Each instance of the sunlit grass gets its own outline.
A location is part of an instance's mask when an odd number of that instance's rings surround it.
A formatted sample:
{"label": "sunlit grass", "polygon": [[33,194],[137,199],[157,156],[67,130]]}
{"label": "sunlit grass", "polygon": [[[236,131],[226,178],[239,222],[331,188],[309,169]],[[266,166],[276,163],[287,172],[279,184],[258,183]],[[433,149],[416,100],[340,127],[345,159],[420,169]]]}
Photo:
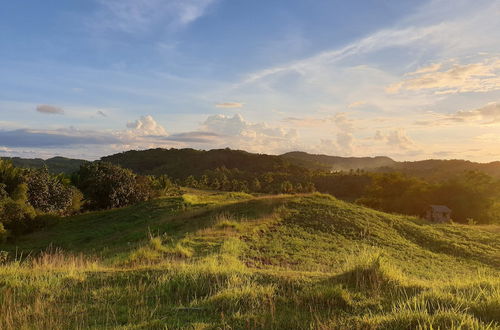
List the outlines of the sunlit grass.
{"label": "sunlit grass", "polygon": [[[287,329],[410,329],[498,329],[500,325],[500,239],[494,231],[477,226],[431,225],[413,218],[385,214],[338,201],[325,195],[285,196],[270,198],[248,198],[238,202],[230,198],[206,194],[213,204],[202,206],[204,195],[200,193],[196,206],[182,206],[185,200],[165,200],[129,209],[76,217],[17,242],[18,247],[10,246],[8,261],[0,265],[0,329],[65,329],[69,328],[212,329],[222,328]],[[122,229],[122,236],[113,232],[112,250],[120,254],[95,252],[94,244],[106,248],[108,240],[83,242],[77,247],[35,249],[31,239],[40,238],[44,244],[55,246],[66,245],[54,233],[72,233],[76,227],[82,230],[78,237],[96,232],[87,222],[95,224],[100,227],[115,226]],[[146,222],[140,219],[131,210],[149,218]]]}

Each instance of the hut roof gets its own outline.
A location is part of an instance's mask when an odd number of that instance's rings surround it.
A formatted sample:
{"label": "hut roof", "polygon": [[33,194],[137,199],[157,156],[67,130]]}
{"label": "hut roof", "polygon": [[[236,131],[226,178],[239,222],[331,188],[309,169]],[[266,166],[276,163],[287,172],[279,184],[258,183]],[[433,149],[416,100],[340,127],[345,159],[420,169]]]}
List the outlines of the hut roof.
{"label": "hut roof", "polygon": [[430,207],[433,211],[438,212],[448,213],[451,212],[451,209],[444,205],[430,205]]}

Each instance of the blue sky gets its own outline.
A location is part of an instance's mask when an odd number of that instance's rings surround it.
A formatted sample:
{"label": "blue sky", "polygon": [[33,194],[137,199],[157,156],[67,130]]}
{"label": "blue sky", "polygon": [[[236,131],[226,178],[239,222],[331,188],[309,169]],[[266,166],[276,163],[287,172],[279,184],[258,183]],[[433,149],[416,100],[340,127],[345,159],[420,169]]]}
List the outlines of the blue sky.
{"label": "blue sky", "polygon": [[388,155],[396,159],[457,158],[485,161],[500,160],[500,5],[498,1],[431,0],[427,1],[376,0],[368,1],[285,0],[280,1],[206,0],[98,0],[52,1],[8,1],[0,7],[0,155],[45,158],[57,155],[90,159],[124,150],[157,147],[191,147],[204,149],[228,147],[275,154],[295,150],[346,156]]}

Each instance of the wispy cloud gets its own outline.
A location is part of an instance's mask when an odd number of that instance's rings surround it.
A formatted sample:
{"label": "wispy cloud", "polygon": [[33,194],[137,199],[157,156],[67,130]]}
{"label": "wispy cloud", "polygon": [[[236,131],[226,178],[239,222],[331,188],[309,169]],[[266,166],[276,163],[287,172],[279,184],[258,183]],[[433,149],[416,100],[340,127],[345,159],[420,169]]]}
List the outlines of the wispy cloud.
{"label": "wispy cloud", "polygon": [[244,104],[239,102],[225,102],[221,103],[218,103],[214,106],[217,108],[240,108],[244,106]]}
{"label": "wispy cloud", "polygon": [[162,26],[168,28],[178,28],[183,27],[193,22],[205,14],[210,5],[218,0],[98,0],[99,10],[94,18],[89,23],[91,27],[124,32],[129,33],[144,33],[149,31],[155,27]]}
{"label": "wispy cloud", "polygon": [[25,129],[17,129],[19,130],[4,131],[0,131],[0,143],[1,147],[20,148],[27,147],[34,148],[63,147],[71,145],[96,145],[120,143],[119,139],[112,135],[95,131],[84,131],[73,129],[45,130]]}
{"label": "wispy cloud", "polygon": [[390,93],[397,93],[401,91],[418,91],[423,90],[430,91],[436,94],[443,94],[473,92],[487,92],[496,90],[500,90],[500,58],[495,56],[487,59],[481,62],[468,64],[446,63],[439,63],[406,74],[411,77],[395,84],[388,86],[386,90]]}
{"label": "wispy cloud", "polygon": [[417,145],[413,139],[409,137],[404,129],[396,129],[385,133],[379,130],[375,132],[374,140],[379,141],[385,142],[389,146],[398,148],[404,150],[413,150],[417,148]]}
{"label": "wispy cloud", "polygon": [[479,108],[474,109],[462,110],[447,114],[433,113],[428,114],[422,119],[415,122],[416,125],[429,126],[429,127],[436,126],[462,125],[466,124],[469,125],[473,124],[480,125],[500,124],[500,102],[491,102]]}
{"label": "wispy cloud", "polygon": [[36,111],[40,113],[49,114],[64,114],[64,110],[61,108],[56,106],[43,104],[44,105],[39,105],[36,107]]}

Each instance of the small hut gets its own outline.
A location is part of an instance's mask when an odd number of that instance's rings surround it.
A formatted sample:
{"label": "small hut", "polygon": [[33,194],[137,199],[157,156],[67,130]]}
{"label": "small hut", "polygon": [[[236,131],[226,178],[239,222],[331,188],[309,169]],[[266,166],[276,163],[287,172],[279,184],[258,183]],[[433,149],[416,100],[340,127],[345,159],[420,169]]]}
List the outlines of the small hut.
{"label": "small hut", "polygon": [[444,205],[429,205],[426,212],[426,216],[427,220],[440,223],[447,222],[451,220],[451,209]]}

